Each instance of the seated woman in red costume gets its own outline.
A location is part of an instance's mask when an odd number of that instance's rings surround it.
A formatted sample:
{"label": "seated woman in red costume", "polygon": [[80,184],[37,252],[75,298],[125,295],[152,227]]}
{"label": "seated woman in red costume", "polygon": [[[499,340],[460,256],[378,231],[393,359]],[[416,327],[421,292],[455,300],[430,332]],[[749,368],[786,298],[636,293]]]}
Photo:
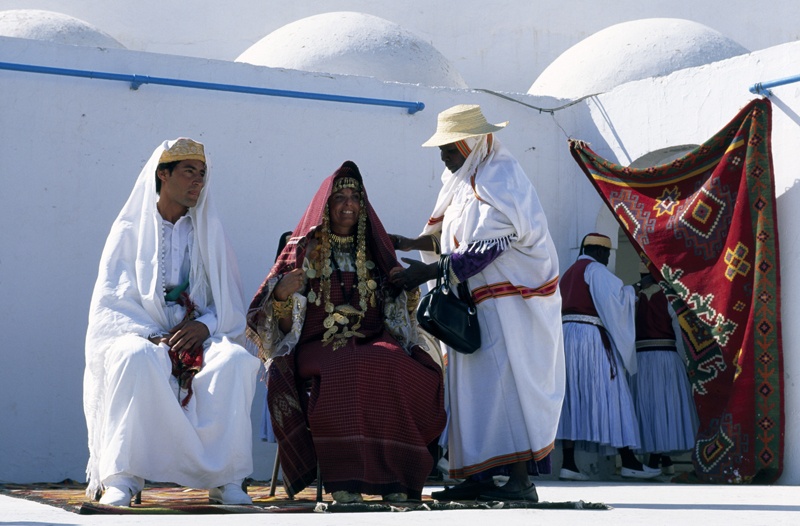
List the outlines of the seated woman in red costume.
{"label": "seated woman in red costume", "polygon": [[317,462],[325,489],[338,502],[360,502],[362,494],[380,495],[389,502],[420,498],[424,483],[434,464],[428,448],[443,430],[446,418],[443,406],[443,378],[441,368],[419,335],[414,314],[420,291],[408,293],[390,285],[389,275],[400,270],[390,239],[369,202],[358,167],[349,160],[323,182],[287,244],[253,300],[248,313],[248,333],[268,365],[268,402],[288,494],[293,496],[316,478]]}

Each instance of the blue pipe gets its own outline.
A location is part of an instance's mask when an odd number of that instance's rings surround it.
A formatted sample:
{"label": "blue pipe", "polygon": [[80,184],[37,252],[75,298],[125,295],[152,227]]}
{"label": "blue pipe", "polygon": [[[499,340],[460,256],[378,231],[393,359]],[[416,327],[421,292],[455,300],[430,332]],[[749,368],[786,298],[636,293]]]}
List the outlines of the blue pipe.
{"label": "blue pipe", "polygon": [[409,114],[413,114],[424,109],[424,103],[418,102],[346,96],[319,93],[284,90],[247,86],[194,81],[129,74],[124,74],[70,69],[0,62],[0,69],[8,70],[97,79],[130,82],[133,91],[143,84],[154,84],[190,88],[241,93],[328,101],[337,102],[407,108]]}
{"label": "blue pipe", "polygon": [[768,97],[772,95],[769,88],[785,85],[800,81],[800,75],[796,75],[794,76],[763,83],[756,83],[748,89],[752,93]]}

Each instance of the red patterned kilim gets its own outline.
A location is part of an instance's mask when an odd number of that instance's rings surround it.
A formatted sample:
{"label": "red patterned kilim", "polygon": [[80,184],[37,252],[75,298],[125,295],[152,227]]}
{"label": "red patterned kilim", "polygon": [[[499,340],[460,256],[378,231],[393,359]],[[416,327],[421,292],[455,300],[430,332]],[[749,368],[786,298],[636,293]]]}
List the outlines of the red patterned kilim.
{"label": "red patterned kilim", "polygon": [[[404,503],[383,501],[381,496],[363,495],[364,503],[341,504],[333,502],[331,495],[324,495],[322,503],[316,503],[316,488],[309,488],[291,498],[278,486],[275,496],[271,496],[269,482],[249,481],[248,492],[253,501],[253,505],[226,505],[209,503],[207,490],[190,489],[172,484],[147,483],[141,497],[141,503],[134,503],[129,507],[103,505],[85,496],[86,485],[67,480],[59,483],[25,484],[0,483],[0,495],[25,499],[60,508],[80,515],[142,515],[231,514],[342,513],[432,511],[455,511],[461,513],[465,510],[477,510],[540,509],[580,510],[582,514],[589,510],[611,510],[606,504],[581,501],[553,502],[508,501],[500,505],[496,502],[434,500],[426,494],[421,500],[410,500]],[[25,524],[43,524],[31,520]],[[78,520],[81,525],[92,521]],[[226,524],[233,521],[217,521]],[[136,523],[146,523],[140,519]]]}
{"label": "red patterned kilim", "polygon": [[670,299],[677,311],[689,352],[688,370],[701,423],[692,459],[698,479],[709,482],[740,483],[748,482],[771,483],[780,476],[782,468],[784,423],[783,404],[778,235],[770,144],[771,122],[771,103],[767,99],[751,101],[727,126],[698,148],[671,163],[644,169],[629,169],[600,158],[582,142],[571,141],[571,153],[610,208],[638,251],[651,261],[650,271],[673,289]]}

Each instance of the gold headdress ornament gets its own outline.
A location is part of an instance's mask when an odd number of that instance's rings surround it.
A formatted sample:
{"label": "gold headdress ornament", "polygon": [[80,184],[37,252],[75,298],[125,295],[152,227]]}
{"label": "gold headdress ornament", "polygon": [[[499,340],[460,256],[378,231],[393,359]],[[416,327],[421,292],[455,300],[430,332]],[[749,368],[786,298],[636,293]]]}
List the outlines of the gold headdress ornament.
{"label": "gold headdress ornament", "polygon": [[597,233],[590,233],[584,237],[582,243],[581,248],[591,245],[604,247],[610,249],[612,248],[611,239],[607,236]]}
{"label": "gold headdress ornament", "polygon": [[352,188],[361,191],[361,185],[356,178],[348,177],[340,177],[335,180],[333,187],[332,192],[336,192],[345,188]]}
{"label": "gold headdress ornament", "polygon": [[479,105],[457,105],[441,112],[438,116],[437,123],[437,129],[433,136],[423,143],[422,147],[433,147],[451,144],[464,139],[493,133],[505,127],[509,121],[492,125],[487,120],[483,114]]}
{"label": "gold headdress ornament", "polygon": [[171,147],[162,153],[159,160],[159,164],[185,160],[197,160],[206,163],[203,144],[187,138],[178,138]]}

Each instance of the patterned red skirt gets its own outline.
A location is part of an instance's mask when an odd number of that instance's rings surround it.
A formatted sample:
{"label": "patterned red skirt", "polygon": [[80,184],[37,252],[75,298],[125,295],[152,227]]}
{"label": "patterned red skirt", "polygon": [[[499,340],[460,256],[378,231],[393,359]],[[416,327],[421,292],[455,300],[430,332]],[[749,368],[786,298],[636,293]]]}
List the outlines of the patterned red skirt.
{"label": "patterned red skirt", "polygon": [[[314,330],[304,331],[299,346],[289,355],[275,359],[270,367],[268,381],[268,397],[273,426],[278,440],[286,490],[295,494],[315,479],[317,459],[326,492],[342,490],[375,495],[403,492],[417,498],[434,464],[428,446],[436,441],[445,426],[442,371],[426,352],[415,347],[410,356],[385,329],[376,312],[368,312],[361,330],[366,338],[351,338],[336,351],[331,344],[323,346],[320,337],[309,337]],[[319,315],[313,305],[307,313],[306,325],[317,326],[316,319]]]}

